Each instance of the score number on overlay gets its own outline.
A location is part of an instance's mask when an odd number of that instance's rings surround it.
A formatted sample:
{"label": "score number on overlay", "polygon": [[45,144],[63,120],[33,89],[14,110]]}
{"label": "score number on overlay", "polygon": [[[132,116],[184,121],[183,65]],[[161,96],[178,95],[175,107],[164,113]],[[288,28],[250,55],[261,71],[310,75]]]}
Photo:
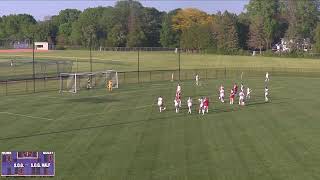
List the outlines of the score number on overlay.
{"label": "score number on overlay", "polygon": [[55,153],[53,152],[37,152],[27,151],[19,152],[13,151],[11,152],[2,152],[1,155],[1,176],[54,176],[55,174]]}

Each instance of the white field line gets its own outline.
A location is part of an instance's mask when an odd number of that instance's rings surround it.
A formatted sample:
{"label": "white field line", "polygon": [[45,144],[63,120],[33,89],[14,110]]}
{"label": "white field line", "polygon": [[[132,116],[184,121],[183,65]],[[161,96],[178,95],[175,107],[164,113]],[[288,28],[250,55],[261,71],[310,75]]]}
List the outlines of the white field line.
{"label": "white field line", "polygon": [[3,111],[1,112],[0,113],[1,114],[6,114],[11,115],[24,117],[36,119],[48,120],[51,121],[55,119],[53,119],[47,118],[34,116],[22,114],[7,112]]}
{"label": "white field line", "polygon": [[[48,58],[63,59],[70,59],[74,60],[78,59],[82,59],[86,60],[88,58],[82,57],[78,57],[62,56],[43,56],[41,55],[36,57],[41,58]],[[120,62],[120,60],[111,60],[100,58],[91,58],[94,59],[98,60],[109,61]],[[32,56],[24,55],[15,55],[13,56],[24,57],[30,57]],[[5,57],[9,56],[7,55],[0,54],[0,56]]]}
{"label": "white field line", "polygon": [[154,104],[150,105],[140,106],[138,106],[134,108],[117,109],[111,110],[107,110],[104,112],[91,114],[87,114],[76,116],[74,117],[77,118],[90,116],[101,115],[111,112],[124,111],[130,110],[141,109],[148,107],[152,107]]}

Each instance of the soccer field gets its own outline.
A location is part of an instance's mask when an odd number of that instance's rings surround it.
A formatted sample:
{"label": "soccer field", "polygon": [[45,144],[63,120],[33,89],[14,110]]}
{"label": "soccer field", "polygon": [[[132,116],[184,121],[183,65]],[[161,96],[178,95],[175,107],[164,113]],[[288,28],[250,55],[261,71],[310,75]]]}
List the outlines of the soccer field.
{"label": "soccer field", "polygon": [[[244,81],[244,85],[253,89],[252,98],[243,108],[236,104],[231,105],[218,102],[218,88],[222,82],[225,86],[227,96],[235,79],[222,80],[218,79],[210,79],[206,81],[201,81],[201,86],[196,87],[193,81],[181,81],[182,89],[183,109],[177,115],[174,111],[173,102],[177,82],[160,82],[136,84],[120,84],[120,88],[111,93],[107,93],[105,89],[84,90],[77,94],[60,94],[53,92],[1,97],[0,106],[0,151],[56,151],[56,175],[53,179],[79,180],[94,179],[135,179],[139,180],[164,179],[211,179],[258,180],[283,179],[297,180],[306,179],[311,180],[320,178],[320,148],[319,119],[320,115],[319,106],[320,100],[316,98],[319,92],[320,82],[319,78],[273,76],[269,85],[270,103],[264,103],[264,76],[260,78],[249,78]],[[193,105],[193,115],[187,115],[186,100],[191,95],[195,104],[200,96],[208,96],[211,100],[209,114],[201,115],[196,113],[197,104]],[[167,108],[163,113],[159,113],[156,104],[157,97],[163,95]]]}

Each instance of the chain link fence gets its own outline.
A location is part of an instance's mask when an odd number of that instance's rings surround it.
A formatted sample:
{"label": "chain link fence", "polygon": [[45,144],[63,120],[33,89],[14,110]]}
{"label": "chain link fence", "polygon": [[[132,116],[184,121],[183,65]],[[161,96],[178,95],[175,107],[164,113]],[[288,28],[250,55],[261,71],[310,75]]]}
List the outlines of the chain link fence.
{"label": "chain link fence", "polygon": [[[206,80],[210,79],[233,80],[240,80],[242,73],[245,79],[254,78],[260,78],[264,80],[265,73],[268,72],[270,73],[272,77],[320,77],[320,73],[317,69],[283,68],[209,68],[207,69],[183,69],[179,71],[178,69],[168,70],[136,71],[126,71],[118,72],[119,87],[120,89],[122,84],[135,83],[158,82],[164,81],[169,82],[173,80],[174,82],[181,81],[190,80],[194,79],[197,73],[201,79]],[[25,94],[37,92],[43,92],[54,91],[59,92],[59,77],[55,75],[45,77],[27,78],[0,80],[0,96],[10,95]],[[80,79],[81,83],[86,83],[88,79]],[[180,81],[179,78],[179,73],[180,75]]]}

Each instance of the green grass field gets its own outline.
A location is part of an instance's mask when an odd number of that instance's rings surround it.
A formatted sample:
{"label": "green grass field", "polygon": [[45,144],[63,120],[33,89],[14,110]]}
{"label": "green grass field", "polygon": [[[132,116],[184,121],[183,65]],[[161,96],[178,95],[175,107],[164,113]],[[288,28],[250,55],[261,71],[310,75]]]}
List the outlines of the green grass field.
{"label": "green grass field", "polygon": [[[320,71],[320,61],[316,59],[286,58],[267,57],[255,56],[257,57],[245,56],[229,56],[209,54],[189,54],[181,53],[181,69],[222,68],[246,68],[250,69],[267,68],[275,68],[282,70],[293,68],[303,69],[305,71]],[[138,52],[112,52],[108,51],[104,52],[96,51],[92,51],[93,67],[93,71],[100,71],[110,69],[114,69],[118,71],[136,71],[138,64]],[[72,72],[90,72],[89,51],[81,50],[72,50],[60,51],[56,51],[41,52],[35,53],[35,58],[37,61],[58,60],[73,60]],[[140,71],[151,70],[155,70],[178,69],[178,55],[172,52],[145,52],[141,51],[139,55],[140,63]],[[11,76],[27,76],[31,77],[32,73],[32,64],[21,66],[10,67],[10,60],[14,60],[18,62],[24,60],[32,60],[32,53],[2,53],[0,56],[0,80]],[[54,73],[58,70],[56,65],[49,65],[45,68],[36,65],[36,73],[40,74],[43,72]]]}
{"label": "green grass field", "polygon": [[[286,179],[295,180],[307,179],[312,180],[320,179],[320,148],[319,119],[320,115],[319,106],[320,100],[316,98],[319,92],[320,82],[318,78],[271,76],[270,89],[270,103],[264,103],[263,91],[264,85],[263,75],[261,78],[246,78],[245,83],[253,89],[252,98],[245,107],[240,107],[236,105],[222,104],[218,102],[217,93],[218,87],[222,82],[229,91],[233,82],[240,80],[234,79],[213,79],[201,82],[201,86],[197,87],[190,81],[182,81],[182,85],[184,105],[188,96],[192,97],[194,101],[201,96],[209,96],[211,100],[210,113],[203,116],[195,113],[188,115],[185,108],[177,115],[173,110],[173,100],[177,82],[171,82],[167,81],[137,84],[120,84],[120,88],[111,93],[107,93],[104,88],[88,91],[84,90],[77,94],[59,94],[55,91],[51,92],[12,96],[2,96],[0,103],[0,151],[27,150],[56,152],[56,175],[53,179],[70,180],[103,179],[135,179],[139,180],[166,179],[172,179],[259,180],[282,180]],[[160,114],[156,105],[156,99],[158,95],[163,95],[168,109]]]}

